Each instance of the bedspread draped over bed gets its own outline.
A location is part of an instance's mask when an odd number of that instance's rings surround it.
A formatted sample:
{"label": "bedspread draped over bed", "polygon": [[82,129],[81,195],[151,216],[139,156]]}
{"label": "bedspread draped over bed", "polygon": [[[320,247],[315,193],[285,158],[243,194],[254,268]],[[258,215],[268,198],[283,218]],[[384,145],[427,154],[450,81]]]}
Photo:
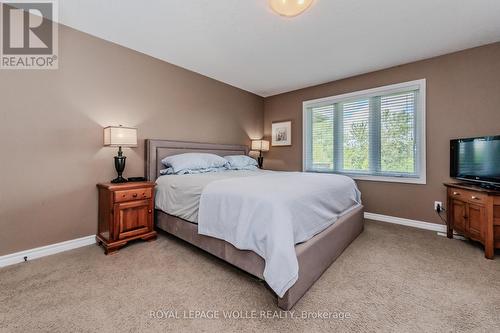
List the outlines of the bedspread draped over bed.
{"label": "bedspread draped over bed", "polygon": [[225,240],[239,249],[253,251],[265,260],[265,269],[263,275],[267,283],[279,297],[283,297],[287,290],[297,281],[299,268],[295,251],[296,244],[306,241],[332,224],[340,217],[361,204],[360,192],[351,178],[339,175],[292,172],[281,172],[277,173],[264,173],[258,176],[225,179],[212,182],[205,187],[201,196],[198,215],[198,233]]}

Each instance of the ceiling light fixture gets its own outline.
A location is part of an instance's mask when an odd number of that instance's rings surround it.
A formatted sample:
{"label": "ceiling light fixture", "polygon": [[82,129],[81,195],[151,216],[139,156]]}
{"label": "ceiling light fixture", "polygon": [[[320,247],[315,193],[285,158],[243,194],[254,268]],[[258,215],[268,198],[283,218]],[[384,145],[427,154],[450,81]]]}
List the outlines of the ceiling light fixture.
{"label": "ceiling light fixture", "polygon": [[269,0],[269,5],[273,11],[274,11],[278,14],[283,16],[290,17],[296,16],[302,13],[309,8],[313,1],[314,0]]}

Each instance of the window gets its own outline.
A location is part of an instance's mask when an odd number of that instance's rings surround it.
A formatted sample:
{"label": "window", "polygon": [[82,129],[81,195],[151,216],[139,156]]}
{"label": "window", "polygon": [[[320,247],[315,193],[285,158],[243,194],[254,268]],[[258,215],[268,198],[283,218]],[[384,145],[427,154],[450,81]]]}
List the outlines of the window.
{"label": "window", "polygon": [[315,172],[326,172],[346,174],[358,179],[426,184],[425,153],[425,79],[352,93],[304,102],[303,120],[304,128],[304,153],[303,157],[304,171]]}

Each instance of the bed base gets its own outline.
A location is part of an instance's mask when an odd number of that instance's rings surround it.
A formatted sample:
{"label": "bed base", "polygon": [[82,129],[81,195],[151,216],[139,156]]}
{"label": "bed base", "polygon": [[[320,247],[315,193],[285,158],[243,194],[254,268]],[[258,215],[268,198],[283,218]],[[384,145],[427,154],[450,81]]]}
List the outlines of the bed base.
{"label": "bed base", "polygon": [[[364,227],[363,206],[359,206],[340,218],[332,225],[306,242],[299,244],[295,246],[299,267],[299,276],[297,281],[285,294],[282,298],[277,297],[278,307],[284,310],[290,310],[301,298],[330,265],[337,259],[348,245],[362,232]],[[240,250],[225,241],[211,237],[198,234],[198,225],[167,214],[160,210],[156,210],[156,227],[185,241],[241,269],[258,278],[263,280],[264,260],[252,251]]]}
{"label": "bed base", "polygon": [[[343,251],[363,230],[363,207],[360,206],[342,217],[331,226],[315,236],[308,241],[296,246],[296,250],[299,266],[299,276],[297,281],[286,293],[282,298],[278,298],[278,305],[281,309],[290,310],[294,305]],[[157,210],[155,222],[157,227],[202,249],[255,276],[263,280],[264,260],[252,251],[239,250],[230,244],[222,240],[197,234],[197,225],[167,214]],[[194,152],[214,153],[221,156],[234,155],[248,155],[248,149],[246,145],[199,143],[167,140],[157,140],[147,139],[145,143],[146,147],[145,151],[146,155],[145,173],[148,180],[155,181],[160,175],[160,170],[164,168],[161,161],[165,157],[183,153]]]}

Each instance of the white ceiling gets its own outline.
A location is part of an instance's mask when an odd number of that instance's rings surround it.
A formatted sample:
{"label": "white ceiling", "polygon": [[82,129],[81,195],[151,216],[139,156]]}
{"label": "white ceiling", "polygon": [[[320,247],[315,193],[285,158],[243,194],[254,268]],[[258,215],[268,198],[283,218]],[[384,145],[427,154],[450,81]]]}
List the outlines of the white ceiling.
{"label": "white ceiling", "polygon": [[493,42],[500,41],[500,0],[317,0],[307,12],[295,18],[284,18],[273,13],[267,6],[267,0],[61,0],[59,4],[61,22],[69,26],[257,94],[267,96],[460,50]]}

